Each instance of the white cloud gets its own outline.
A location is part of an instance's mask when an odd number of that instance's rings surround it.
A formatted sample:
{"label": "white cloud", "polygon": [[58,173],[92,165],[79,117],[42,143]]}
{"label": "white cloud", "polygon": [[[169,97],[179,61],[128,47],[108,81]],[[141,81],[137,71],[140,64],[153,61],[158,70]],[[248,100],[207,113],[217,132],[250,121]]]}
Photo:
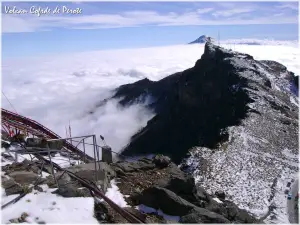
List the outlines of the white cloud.
{"label": "white cloud", "polygon": [[[119,14],[96,14],[90,15],[58,16],[51,15],[38,17],[33,15],[15,16],[17,15],[2,15],[3,21],[3,33],[20,32],[29,32],[45,30],[50,30],[54,28],[85,29],[118,28],[121,27],[136,27],[150,24],[160,26],[194,25],[218,25],[251,24],[258,24],[262,23],[269,24],[274,24],[297,23],[298,19],[297,16],[283,14],[280,16],[277,12],[277,16],[257,16],[252,19],[238,18],[232,18],[233,16],[237,16],[242,13],[247,13],[255,11],[255,7],[248,5],[243,8],[227,8],[223,10],[214,11],[214,8],[203,8],[192,12],[178,13],[171,12],[162,14],[155,11],[129,11]],[[209,19],[202,16],[209,12],[213,12],[214,19]],[[225,17],[229,19],[224,19]]]}
{"label": "white cloud", "polygon": [[198,9],[197,12],[199,14],[204,14],[210,12],[214,10],[214,8],[201,8],[203,9]]}
{"label": "white cloud", "polygon": [[277,8],[286,9],[298,10],[299,9],[298,6],[298,2],[294,2],[296,3],[282,3],[281,5],[277,6]]}
{"label": "white cloud", "polygon": [[277,13],[273,15],[276,17],[283,16],[285,14],[283,13]]}
{"label": "white cloud", "polygon": [[229,17],[237,14],[246,13],[254,11],[253,9],[249,8],[232,8],[234,9],[224,10],[220,10],[213,13],[212,15],[217,17],[220,16],[225,17]]}
{"label": "white cloud", "polygon": [[25,18],[20,16],[7,15],[3,14],[2,17],[2,32],[5,33],[11,33],[18,32],[16,33],[27,32],[33,32],[37,30],[42,27],[44,26],[37,21],[37,20]]}
{"label": "white cloud", "polygon": [[[55,57],[45,57],[32,59],[28,59],[3,61],[2,90],[19,113],[36,120],[65,138],[65,127],[71,120],[72,135],[81,135],[96,134],[99,140],[100,133],[105,137],[107,144],[111,145],[113,149],[117,151],[128,142],[130,136],[143,126],[153,114],[149,112],[141,105],[135,105],[128,108],[122,108],[114,101],[110,101],[106,106],[95,108],[97,103],[113,94],[109,91],[120,85],[133,82],[146,77],[152,80],[158,80],[176,72],[182,71],[193,66],[204,50],[204,45],[183,45],[181,46],[157,47],[153,48],[98,51],[72,54],[59,55]],[[234,49],[253,55],[256,59],[266,59],[279,61],[296,74],[300,74],[299,55],[298,47],[276,46],[257,46],[237,45],[235,40]],[[12,111],[10,104],[2,97],[2,107]],[[93,114],[88,113],[93,110]]]}
{"label": "white cloud", "polygon": [[[174,58],[179,48],[162,48],[104,51],[82,53],[49,57],[8,61],[3,62],[2,88],[4,92],[19,113],[37,120],[65,138],[65,126],[71,121],[72,135],[85,135],[92,134],[103,135],[107,143],[112,146],[113,150],[117,151],[128,142],[130,137],[148,121],[154,115],[141,105],[136,105],[126,108],[122,108],[114,101],[110,101],[106,106],[95,108],[96,104],[113,94],[109,91],[120,85],[133,82],[145,77],[156,80],[175,72],[180,71],[193,65],[200,54],[194,51],[194,57],[186,59],[182,62],[182,57]],[[6,99],[2,99],[2,107],[12,110]],[[90,110],[94,110],[94,114],[89,114]],[[167,63],[161,63],[165,59]]]}

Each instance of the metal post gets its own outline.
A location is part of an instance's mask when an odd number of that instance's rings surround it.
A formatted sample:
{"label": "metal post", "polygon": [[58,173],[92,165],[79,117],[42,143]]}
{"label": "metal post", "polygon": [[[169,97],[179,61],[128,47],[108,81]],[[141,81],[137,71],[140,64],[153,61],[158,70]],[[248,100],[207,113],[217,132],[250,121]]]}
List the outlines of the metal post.
{"label": "metal post", "polygon": [[106,146],[101,147],[102,149],[102,161],[103,161],[109,164],[112,163],[112,151],[110,147],[106,145]]}
{"label": "metal post", "polygon": [[57,181],[54,173],[54,169],[53,164],[51,158],[49,146],[48,147],[48,154],[51,166],[52,173],[53,179],[54,177],[55,183],[56,183],[58,188],[59,188],[59,185]]}
{"label": "metal post", "polygon": [[[103,153],[102,153],[102,149],[101,149],[101,161],[103,161]],[[99,148],[100,146],[98,145],[99,152],[100,152],[100,148]],[[101,135],[100,135],[100,139],[101,139]],[[104,142],[104,139],[103,142]],[[106,143],[105,144],[106,145]],[[99,153],[100,154],[100,153]],[[100,159],[99,160],[100,160]]]}
{"label": "metal post", "polygon": [[98,160],[96,161],[98,162],[97,165],[98,163],[99,173],[101,171],[100,162],[99,151],[99,147],[97,143],[96,136],[95,134],[96,149],[97,151],[97,156]]}
{"label": "metal post", "polygon": [[97,153],[97,161],[99,162],[100,161],[99,152],[99,147],[97,143],[96,136],[95,137],[95,141]]}
{"label": "metal post", "polygon": [[[69,131],[70,139],[72,136],[71,135],[71,131],[70,120],[69,121]],[[70,141],[70,142],[72,146],[72,138]]]}
{"label": "metal post", "polygon": [[94,152],[94,156],[95,170],[95,181],[97,184],[97,172],[96,157],[96,146],[95,139],[95,135],[93,135],[93,146],[94,150],[93,148]]}
{"label": "metal post", "polygon": [[94,136],[95,135],[86,135],[82,136],[78,136],[69,138],[62,138],[48,139],[48,141],[59,140],[67,140],[71,139],[82,138],[86,137],[86,138]]}
{"label": "metal post", "polygon": [[18,161],[18,155],[16,151],[15,153],[15,163],[19,162]]}
{"label": "metal post", "polygon": [[84,157],[84,162],[86,162],[86,158],[85,147],[85,138],[83,139],[83,143]]}
{"label": "metal post", "polygon": [[71,153],[69,152],[68,153],[70,166],[71,164],[71,159],[70,161],[71,157]]}
{"label": "metal post", "polygon": [[43,163],[40,169],[40,174],[42,177],[42,174],[43,170],[42,172],[45,162],[43,160]]}

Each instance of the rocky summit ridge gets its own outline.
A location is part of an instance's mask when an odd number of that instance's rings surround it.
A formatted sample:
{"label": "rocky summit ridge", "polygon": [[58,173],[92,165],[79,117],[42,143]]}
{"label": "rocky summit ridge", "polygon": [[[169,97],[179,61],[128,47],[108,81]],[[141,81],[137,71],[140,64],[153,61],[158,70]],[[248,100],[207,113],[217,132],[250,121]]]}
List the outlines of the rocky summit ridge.
{"label": "rocky summit ridge", "polygon": [[250,55],[237,52],[222,48],[207,41],[203,54],[193,67],[181,72],[176,73],[156,82],[145,79],[132,84],[120,86],[113,97],[119,100],[120,105],[127,106],[134,104],[143,104],[156,114],[143,128],[132,137],[131,141],[124,149],[123,154],[127,155],[150,154],[158,153],[168,155],[176,163],[181,163],[182,167],[191,172],[199,185],[204,186],[209,193],[213,193],[221,188],[227,193],[228,198],[243,208],[254,213],[258,216],[266,215],[266,222],[287,223],[287,210],[281,206],[286,204],[285,186],[293,179],[297,180],[299,170],[298,127],[298,76],[291,72],[283,65],[277,62],[268,60],[256,60]]}
{"label": "rocky summit ridge", "polygon": [[[238,125],[251,115],[260,115],[262,120],[267,115],[266,110],[270,110],[277,116],[282,116],[281,120],[291,120],[295,127],[288,127],[284,130],[297,130],[298,106],[291,101],[296,96],[291,93],[292,86],[297,87],[296,79],[293,73],[288,71],[285,66],[273,61],[257,61],[252,56],[228,50],[207,42],[204,53],[192,68],[176,73],[156,82],[144,79],[134,83],[120,86],[113,97],[119,99],[120,104],[124,106],[139,103],[144,103],[144,99],[151,99],[147,104],[148,109],[154,110],[156,114],[143,129],[133,136],[129,145],[125,148],[123,153],[129,155],[138,154],[159,153],[169,155],[177,164],[186,156],[187,150],[195,146],[207,147],[211,149],[216,149],[223,143],[228,142],[229,137],[227,128]],[[296,136],[290,136],[290,143],[297,144]],[[258,109],[252,105],[259,105],[265,101],[265,107]]]}

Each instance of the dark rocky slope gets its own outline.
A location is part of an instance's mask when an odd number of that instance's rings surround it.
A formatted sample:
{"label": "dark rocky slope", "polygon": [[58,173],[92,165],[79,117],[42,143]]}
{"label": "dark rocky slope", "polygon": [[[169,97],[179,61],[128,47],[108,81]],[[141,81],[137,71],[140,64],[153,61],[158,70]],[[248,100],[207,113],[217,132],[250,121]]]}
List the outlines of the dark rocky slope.
{"label": "dark rocky slope", "polygon": [[[145,218],[146,222],[165,223],[173,222],[186,223],[257,223],[261,221],[225,198],[227,197],[221,190],[213,195],[208,194],[201,186],[196,186],[194,178],[180,170],[177,165],[172,162],[168,157],[156,155],[153,159],[143,158],[134,162],[130,162],[122,161],[111,164],[112,169],[116,172],[118,182],[117,184],[122,194],[126,196],[126,200],[129,206],[139,209],[141,212],[134,212],[141,218]],[[168,215],[177,217],[178,221],[170,221],[157,214],[157,212],[144,214],[142,204],[154,209],[159,210]],[[102,222],[126,222],[117,215],[115,215],[105,203],[101,208],[107,208],[108,216],[109,219]]]}
{"label": "dark rocky slope", "polygon": [[[194,67],[167,77],[159,81],[155,82],[145,79],[132,84],[120,86],[113,98],[121,98],[120,103],[124,106],[143,101],[150,97],[151,101],[147,106],[156,112],[156,116],[149,121],[146,127],[132,137],[131,143],[125,148],[123,153],[128,155],[154,153],[168,154],[177,164],[184,157],[188,149],[194,146],[201,146],[214,149],[228,140],[227,127],[237,125],[251,113],[261,114],[261,112],[249,107],[249,104],[260,101],[262,97],[260,91],[272,96],[268,101],[271,107],[276,108],[282,113],[289,115],[293,118],[297,118],[296,111],[286,103],[279,103],[274,100],[275,96],[286,101],[286,93],[290,91],[290,86],[295,78],[283,65],[273,61],[256,61],[249,55],[226,50],[207,42],[205,46],[205,51],[201,58],[196,63]],[[282,89],[279,94],[276,88]]]}

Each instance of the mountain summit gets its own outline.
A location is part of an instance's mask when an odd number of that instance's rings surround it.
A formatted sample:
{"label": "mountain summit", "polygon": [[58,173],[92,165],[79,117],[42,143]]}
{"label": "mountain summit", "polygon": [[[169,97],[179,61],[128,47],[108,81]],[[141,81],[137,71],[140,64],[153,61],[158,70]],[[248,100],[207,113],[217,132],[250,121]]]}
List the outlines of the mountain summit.
{"label": "mountain summit", "polygon": [[[255,60],[252,56],[223,48],[207,41],[204,48],[204,52],[193,67],[166,77],[158,81],[153,81],[145,79],[129,84],[123,85],[116,89],[113,98],[119,101],[120,105],[125,107],[141,103],[154,112],[155,116],[148,121],[146,125],[132,137],[129,144],[123,148],[122,154],[129,156],[156,154],[167,155],[184,170],[188,171],[198,181],[197,185],[201,185],[211,193],[221,190],[240,207],[254,213],[259,217],[263,215],[267,223],[278,220],[277,210],[287,202],[284,192],[286,183],[299,172],[298,143],[298,89],[296,83],[295,74],[287,70],[285,66],[277,62],[268,60]],[[285,215],[284,208],[281,213]]]}
{"label": "mountain summit", "polygon": [[[246,124],[241,127],[248,129],[255,135],[264,136],[268,133],[269,143],[280,140],[284,145],[271,146],[266,144],[257,148],[258,152],[275,150],[274,152],[284,149],[297,149],[297,134],[298,107],[289,100],[297,96],[291,92],[290,87],[294,80],[294,74],[288,71],[285,66],[273,61],[255,61],[252,56],[222,48],[210,42],[206,42],[204,53],[192,68],[176,73],[158,81],[152,81],[144,79],[131,84],[123,85],[118,88],[113,98],[118,99],[121,105],[126,106],[142,101],[142,99],[151,98],[148,107],[156,113],[143,129],[132,137],[130,144],[124,148],[123,154],[127,155],[159,153],[169,155],[177,164],[183,159],[190,148],[198,146],[216,149],[224,143],[232,147],[229,137],[229,127],[238,126],[242,123]],[[256,124],[252,121],[250,117],[257,118]],[[276,127],[272,118],[277,118]],[[239,148],[245,148],[239,142]]]}
{"label": "mountain summit", "polygon": [[189,43],[190,44],[197,44],[209,42],[213,41],[213,39],[212,38],[205,35],[203,35],[201,36],[195,40]]}

